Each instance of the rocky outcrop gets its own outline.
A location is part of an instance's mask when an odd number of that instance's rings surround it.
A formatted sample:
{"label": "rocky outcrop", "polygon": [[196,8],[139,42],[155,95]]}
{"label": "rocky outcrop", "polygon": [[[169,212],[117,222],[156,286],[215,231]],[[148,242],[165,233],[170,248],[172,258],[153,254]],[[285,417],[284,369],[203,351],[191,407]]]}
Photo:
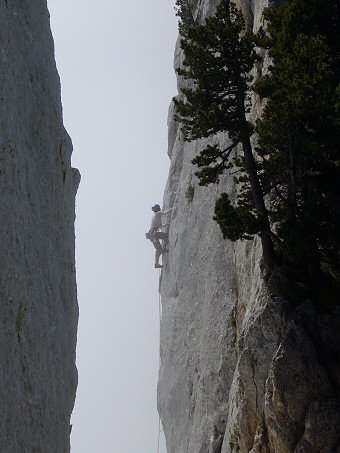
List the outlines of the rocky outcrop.
{"label": "rocky outcrop", "polygon": [[[232,196],[235,191],[232,175],[225,175],[219,185],[206,188],[198,186],[191,161],[206,144],[206,139],[184,144],[171,105],[169,115],[169,154],[171,161],[169,176],[164,197],[164,207],[173,207],[170,225],[170,253],[165,257],[160,286],[162,301],[161,342],[160,350],[161,360],[158,389],[158,406],[164,429],[168,453],[192,453],[263,452],[287,453],[298,452],[328,453],[340,451],[339,356],[340,317],[338,308],[329,306],[325,309],[316,306],[310,300],[299,300],[299,304],[292,304],[270,289],[261,274],[259,241],[235,242],[224,241],[217,225],[212,219],[214,203],[221,192],[226,191]],[[256,30],[260,24],[263,9],[268,3],[264,0],[241,0],[237,3],[242,9],[249,26]],[[195,1],[195,16],[202,20],[216,9],[217,0]],[[251,118],[255,119],[261,112],[261,103],[254,97]],[[175,68],[179,65],[183,57],[178,43],[175,55]],[[210,140],[223,144],[229,139],[222,134]],[[273,277],[285,283],[288,277],[284,272]],[[266,71],[268,62],[266,57],[263,66],[257,69],[260,74]]]}
{"label": "rocky outcrop", "polygon": [[80,174],[70,166],[72,144],[63,126],[60,98],[60,85],[56,68],[46,0],[0,0],[0,185],[1,189],[0,244],[0,427],[0,451],[4,453],[69,452],[70,416],[73,406],[77,381],[75,362],[76,325],[78,316],[76,296],[74,246],[74,202]]}

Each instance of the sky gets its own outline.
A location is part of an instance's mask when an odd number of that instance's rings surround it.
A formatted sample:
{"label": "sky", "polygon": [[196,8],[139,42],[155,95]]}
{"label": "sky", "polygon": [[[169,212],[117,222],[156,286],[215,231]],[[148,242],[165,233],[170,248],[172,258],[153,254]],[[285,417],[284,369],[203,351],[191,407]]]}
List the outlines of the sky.
{"label": "sky", "polygon": [[[152,216],[151,205],[161,203],[169,167],[167,153],[167,111],[171,99],[176,93],[176,81],[172,65],[177,32],[177,22],[171,0],[132,0],[128,1],[96,0],[48,0],[58,68],[61,79],[64,122],[74,144],[73,165],[81,171],[82,179],[76,201],[76,246],[78,297],[80,312],[77,355],[79,382],[76,404],[72,420],[71,453],[157,453],[158,423],[156,396],[159,349],[158,272],[153,268],[154,251],[151,243],[144,238]],[[166,453],[162,440],[160,453]]]}

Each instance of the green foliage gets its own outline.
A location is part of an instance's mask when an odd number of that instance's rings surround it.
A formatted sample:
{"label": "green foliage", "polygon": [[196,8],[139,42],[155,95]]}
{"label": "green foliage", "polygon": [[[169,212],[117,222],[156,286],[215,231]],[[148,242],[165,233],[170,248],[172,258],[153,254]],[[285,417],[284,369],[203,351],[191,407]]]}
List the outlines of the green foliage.
{"label": "green foliage", "polygon": [[232,145],[227,148],[221,151],[217,145],[212,146],[208,145],[197,157],[192,160],[192,163],[196,165],[202,169],[195,173],[199,180],[199,185],[203,186],[207,186],[209,184],[218,182],[220,177],[226,169],[232,168],[232,163],[230,159],[230,155],[232,150],[234,149],[234,145]]}
{"label": "green foliage", "polygon": [[264,420],[261,420],[258,424],[257,428],[256,429],[256,434],[261,435],[263,435],[267,433],[267,428],[265,423]]}
{"label": "green foliage", "polygon": [[231,436],[229,443],[231,451],[231,452],[235,452],[237,453],[240,451],[239,442],[239,433],[235,424],[234,429],[234,430]]}
{"label": "green foliage", "polygon": [[320,268],[327,269],[339,269],[340,247],[340,142],[339,115],[339,43],[336,37],[336,27],[339,23],[336,1],[304,0],[288,0],[283,6],[269,8],[265,15],[268,21],[270,52],[273,62],[272,73],[256,83],[255,88],[261,96],[269,98],[262,117],[256,128],[259,138],[258,152],[262,159],[260,168],[262,186],[271,199],[270,219],[276,226],[276,231],[284,246],[281,251],[285,258],[308,268],[311,273]]}
{"label": "green foliage", "polygon": [[236,329],[237,325],[237,321],[236,314],[234,313],[230,316],[229,321],[229,326],[233,328],[234,329]]}
{"label": "green foliage", "polygon": [[[321,269],[334,277],[340,275],[340,80],[339,0],[288,0],[266,10],[267,31],[261,30],[257,36],[247,32],[242,14],[230,0],[221,0],[215,14],[207,19],[203,25],[194,21],[191,0],[177,0],[177,13],[180,19],[181,46],[184,52],[183,66],[176,71],[186,82],[175,102],[177,119],[181,124],[185,140],[189,141],[213,136],[221,132],[228,132],[231,144],[223,150],[217,145],[209,145],[192,161],[198,168],[199,184],[204,186],[218,182],[226,170],[236,169],[238,176],[234,178],[238,186],[236,203],[232,205],[226,193],[216,202],[214,219],[219,223],[224,237],[232,240],[249,239],[255,234],[260,235],[264,251],[271,250],[273,237],[282,260],[308,268],[310,276]],[[254,129],[245,119],[249,108],[249,94],[252,82],[251,71],[259,59],[255,51],[255,45],[268,49],[272,61],[271,72],[256,82],[253,88],[263,98],[268,98],[263,114],[256,126],[259,161],[255,162],[250,142]],[[264,204],[264,195],[270,199],[269,212]]]}
{"label": "green foliage", "polygon": [[258,94],[261,99],[265,98],[270,97],[275,90],[276,86],[275,83],[272,78],[271,75],[267,74],[256,81],[252,87],[254,91]]}
{"label": "green foliage", "polygon": [[[216,205],[216,219],[220,225],[224,236],[232,240],[250,238],[254,231],[259,232],[258,225],[264,231],[269,229],[269,222],[257,222],[258,217],[264,218],[267,216],[259,180],[250,142],[250,138],[253,133],[253,126],[246,121],[246,114],[249,109],[249,87],[252,80],[250,73],[254,65],[259,59],[255,51],[254,35],[246,30],[243,16],[231,0],[221,0],[214,15],[207,18],[203,25],[197,24],[188,17],[187,2],[177,1],[178,13],[180,18],[181,46],[184,52],[184,60],[181,68],[176,72],[188,82],[181,90],[181,96],[174,100],[176,111],[176,119],[181,123],[184,139],[188,141],[212,136],[221,132],[228,132],[231,144],[223,150],[217,145],[208,145],[192,162],[200,168],[196,173],[200,185],[204,186],[218,182],[221,176],[226,170],[236,167],[245,180],[240,186],[237,207],[232,207],[226,200],[226,194]],[[235,157],[235,148],[241,143],[241,156]],[[267,245],[271,237],[267,234]]]}
{"label": "green foliage", "polygon": [[193,8],[191,4],[190,0],[177,0],[176,2],[175,11],[176,9],[176,14],[179,18],[179,30],[181,35],[184,36],[186,33],[187,28],[193,26],[195,22],[193,15]]}
{"label": "green foliage", "polygon": [[192,203],[194,196],[195,191],[195,187],[190,182],[187,188],[186,194],[185,195],[186,200],[187,198],[188,203]]}
{"label": "green foliage", "polygon": [[217,9],[216,15],[209,17],[204,25],[188,23],[184,26],[186,14],[183,2],[178,2],[182,27],[182,33],[181,45],[185,56],[182,68],[177,68],[177,73],[185,79],[192,81],[194,87],[182,88],[183,99],[174,99],[177,115],[177,119],[182,125],[182,130],[186,140],[193,140],[204,137],[208,137],[219,132],[228,132],[235,145],[239,142],[244,133],[249,134],[248,125],[245,121],[243,114],[246,108],[248,99],[246,94],[248,85],[252,79],[249,73],[257,59],[251,34],[245,32],[245,24],[242,14],[233,4],[230,0],[222,0]]}
{"label": "green foliage", "polygon": [[264,17],[268,22],[268,38],[267,46],[270,50],[270,54],[274,60],[274,66],[291,51],[297,38],[301,34],[311,36],[321,35],[325,38],[330,48],[334,50],[339,48],[339,16],[340,8],[338,0],[287,0],[279,6],[271,6],[265,10]]}
{"label": "green foliage", "polygon": [[340,125],[340,84],[339,84],[336,89],[336,97],[335,110],[337,119],[337,123],[339,127]]}
{"label": "green foliage", "polygon": [[240,240],[251,239],[254,234],[258,234],[262,228],[262,224],[251,202],[248,203],[244,200],[239,206],[233,207],[230,202],[228,194],[223,193],[217,201],[215,205],[215,213],[214,220],[219,224],[224,238],[227,238],[233,241]]}

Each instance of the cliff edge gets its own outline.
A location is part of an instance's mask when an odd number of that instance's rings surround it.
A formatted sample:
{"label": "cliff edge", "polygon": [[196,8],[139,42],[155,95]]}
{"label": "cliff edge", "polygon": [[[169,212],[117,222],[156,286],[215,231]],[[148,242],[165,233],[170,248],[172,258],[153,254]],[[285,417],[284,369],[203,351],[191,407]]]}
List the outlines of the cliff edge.
{"label": "cliff edge", "polygon": [[0,315],[0,451],[4,453],[69,452],[70,417],[74,402],[77,379],[75,364],[76,331],[78,315],[76,296],[74,244],[75,195],[79,182],[79,172],[71,167],[72,143],[63,126],[60,96],[60,84],[56,68],[46,0],[1,0],[0,5],[0,165],[1,205],[0,228],[0,292],[1,296]]}
{"label": "cliff edge", "polygon": [[[161,360],[158,389],[158,407],[164,429],[168,453],[225,453],[229,452],[276,453],[309,452],[328,453],[340,451],[340,365],[338,361],[340,345],[340,315],[338,306],[319,311],[309,299],[293,305],[269,290],[260,269],[260,245],[258,240],[233,243],[223,239],[218,226],[212,219],[215,201],[224,190],[232,197],[236,190],[232,176],[224,176],[218,185],[200,188],[191,161],[206,144],[208,140],[199,140],[188,143],[183,142],[179,128],[173,117],[173,104],[169,112],[169,154],[171,165],[164,197],[164,208],[173,207],[170,226],[170,250],[164,261],[160,286],[162,301],[161,340],[160,350]],[[257,30],[261,22],[263,8],[267,6],[266,0],[238,0],[238,4],[242,9],[249,26]],[[201,20],[214,11],[218,2],[214,0],[193,1],[195,16]],[[251,116],[254,121],[262,110],[259,101],[254,95]],[[178,42],[175,54],[175,67],[181,64],[183,56]],[[222,146],[228,142],[228,137],[221,134],[216,138]],[[268,64],[266,57],[261,72],[266,71]],[[178,79],[179,87],[184,82]]]}

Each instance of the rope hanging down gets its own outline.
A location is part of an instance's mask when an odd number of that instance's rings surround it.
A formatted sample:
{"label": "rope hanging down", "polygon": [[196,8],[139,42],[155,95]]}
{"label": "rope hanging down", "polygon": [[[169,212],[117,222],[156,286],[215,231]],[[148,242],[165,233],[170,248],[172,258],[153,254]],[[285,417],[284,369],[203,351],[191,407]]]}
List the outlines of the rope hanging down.
{"label": "rope hanging down", "polygon": [[[158,434],[157,453],[160,453],[160,435],[162,431],[160,415],[159,415]],[[161,323],[162,308],[161,305],[161,294],[159,290],[158,306],[159,304],[159,331],[160,333]],[[161,362],[160,353],[159,354],[159,370],[160,368]],[[161,269],[159,269],[159,280],[161,277]]]}
{"label": "rope hanging down", "polygon": [[160,451],[160,442],[161,426],[161,421],[159,416],[159,420],[158,435],[158,440],[157,453],[161,452]]}

